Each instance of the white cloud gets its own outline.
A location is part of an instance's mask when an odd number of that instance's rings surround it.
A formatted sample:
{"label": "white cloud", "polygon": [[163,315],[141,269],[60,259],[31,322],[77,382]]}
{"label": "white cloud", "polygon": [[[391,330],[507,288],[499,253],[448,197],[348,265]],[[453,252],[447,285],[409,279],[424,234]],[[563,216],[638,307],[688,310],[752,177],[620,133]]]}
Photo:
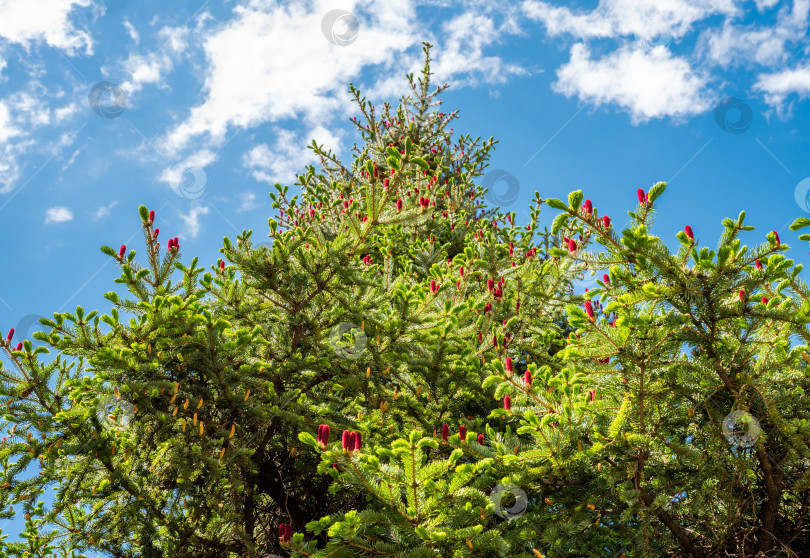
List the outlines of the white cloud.
{"label": "white cloud", "polygon": [[159,84],[162,76],[173,69],[173,61],[167,56],[154,53],[150,53],[146,55],[131,54],[122,64],[124,71],[130,75],[130,79],[123,83],[120,86],[128,96],[141,90],[144,84]]}
{"label": "white cloud", "polygon": [[[210,35],[204,46],[209,65],[203,88],[206,96],[202,103],[192,108],[187,119],[172,130],[163,141],[162,148],[172,153],[185,148],[195,137],[207,134],[215,144],[223,142],[229,127],[248,128],[265,122],[295,117],[311,126],[326,120],[337,111],[345,112],[352,106],[346,95],[346,84],[357,76],[366,65],[391,64],[404,50],[418,43],[424,32],[416,29],[415,14],[412,0],[394,3],[383,0],[370,0],[360,3],[365,9],[356,11],[361,25],[356,41],[346,46],[333,45],[321,33],[322,18],[335,7],[329,0],[318,0],[309,12],[301,3],[262,9],[257,2],[234,8],[235,17]],[[283,52],[283,56],[272,55]]]}
{"label": "white cloud", "polygon": [[785,70],[769,74],[760,74],[757,81],[754,86],[755,90],[763,92],[767,103],[780,109],[788,96],[793,93],[797,94],[801,100],[810,96],[810,65],[806,64],[798,68]]}
{"label": "white cloud", "polygon": [[686,35],[694,23],[716,14],[735,16],[741,12],[733,0],[601,0],[596,8],[590,11],[574,11],[567,7],[556,7],[549,3],[536,0],[525,0],[521,6],[524,12],[530,19],[542,22],[545,26],[549,35],[571,34],[579,38],[601,38],[633,35],[649,38],[665,32],[677,38]]}
{"label": "white cloud", "polygon": [[7,104],[4,100],[0,99],[0,194],[5,194],[11,191],[14,184],[19,179],[21,172],[18,160],[19,155],[33,142],[19,142],[15,144],[8,143],[9,139],[21,135],[22,131],[15,126]]}
{"label": "white cloud", "polygon": [[164,26],[158,33],[158,37],[162,39],[165,43],[165,45],[169,47],[173,53],[178,54],[184,52],[188,46],[189,38],[191,30],[185,27],[176,27]]}
{"label": "white cloud", "polygon": [[80,111],[80,107],[75,103],[71,103],[67,105],[53,110],[53,115],[57,123],[61,123]]}
{"label": "white cloud", "polygon": [[176,191],[183,181],[183,175],[191,169],[198,169],[202,170],[216,160],[216,154],[208,149],[203,149],[192,154],[178,164],[173,166],[164,168],[157,180],[167,183]]}
{"label": "white cloud", "polygon": [[76,149],[68,161],[65,165],[63,165],[61,170],[64,171],[72,165],[79,154],[81,153],[81,149]]}
{"label": "white cloud", "polygon": [[91,36],[86,31],[76,29],[68,19],[75,7],[88,7],[92,0],[5,0],[0,3],[0,36],[13,43],[18,43],[27,46],[29,42],[43,40],[50,46],[64,50],[72,55],[83,49],[85,54],[93,55]]}
{"label": "white cloud", "polygon": [[243,158],[243,163],[251,170],[255,179],[273,184],[278,183],[291,183],[296,181],[296,177],[303,172],[306,165],[318,162],[318,158],[308,146],[312,138],[327,151],[331,149],[334,153],[339,151],[339,140],[333,133],[320,125],[301,137],[290,130],[280,130],[272,151],[267,144],[260,144],[252,148]]}
{"label": "white cloud", "polygon": [[571,50],[571,60],[557,71],[558,81],[552,85],[554,90],[567,96],[577,95],[580,99],[597,105],[615,103],[629,112],[634,124],[667,116],[678,118],[700,113],[710,107],[710,102],[704,92],[706,78],[695,73],[685,59],[672,56],[665,47],[659,46],[647,52],[626,46],[598,60],[591,60],[588,48],[583,44],[575,44]]}
{"label": "white cloud", "polygon": [[721,28],[711,27],[702,32],[698,42],[698,52],[703,53],[710,62],[723,66],[755,63],[768,66],[783,63],[789,56],[787,45],[791,43],[798,43],[804,40],[808,27],[808,13],[810,13],[810,0],[794,0],[792,7],[784,6],[778,12],[776,22],[765,25],[750,24],[746,26],[736,25],[726,19]]}
{"label": "white cloud", "polygon": [[186,215],[181,214],[180,217],[184,222],[188,230],[188,233],[191,238],[196,238],[200,232],[201,226],[199,220],[199,216],[209,214],[209,208],[204,206],[192,208],[188,214]]}
{"label": "white cloud", "polygon": [[[451,80],[455,87],[483,82],[492,84],[503,83],[511,76],[526,72],[483,51],[506,34],[520,32],[513,17],[498,25],[487,13],[492,10],[465,6],[468,11],[449,22],[435,39],[416,18],[416,0],[393,3],[382,0],[358,0],[340,7],[353,12],[360,24],[356,40],[347,46],[334,45],[324,35],[322,25],[326,15],[336,8],[330,0],[315,0],[305,3],[252,0],[234,7],[233,16],[223,24],[204,12],[197,18],[195,36],[205,38],[201,46],[206,56],[201,99],[156,142],[157,149],[172,159],[183,158],[189,149],[217,152],[219,147],[238,130],[293,118],[330,147],[338,140],[321,126],[357,110],[346,91],[348,82],[358,82],[360,74],[370,68],[374,74],[370,84],[361,86],[365,97],[401,95],[408,91],[404,64],[412,64],[410,69],[418,73],[424,62],[420,44],[425,39],[437,45],[433,52],[434,83]],[[255,149],[243,160],[258,181],[291,183],[306,164],[317,160],[306,148],[310,135],[302,141],[293,132],[282,132],[272,150],[266,145]],[[131,85],[156,81],[171,65],[157,59],[131,58],[132,64],[151,62]],[[161,32],[178,52],[186,49],[189,41],[188,28],[163,28]],[[186,162],[164,171],[160,180],[178,185]],[[217,158],[213,156],[195,166],[202,168]],[[471,79],[455,79],[458,74]]]}
{"label": "white cloud", "polygon": [[45,224],[54,223],[58,223],[70,221],[73,219],[73,213],[69,208],[63,207],[58,206],[47,209],[46,213],[46,217]]}
{"label": "white cloud", "polygon": [[94,218],[96,220],[98,220],[109,215],[112,208],[118,204],[118,201],[114,201],[106,206],[102,206],[97,209]]}
{"label": "white cloud", "polygon": [[466,12],[442,24],[442,32],[439,36],[434,54],[435,59],[431,66],[431,70],[435,75],[439,83],[448,81],[450,77],[468,73],[465,80],[453,80],[453,86],[458,87],[480,83],[505,83],[513,75],[526,75],[527,71],[517,65],[504,63],[500,57],[484,55],[483,49],[508,31],[515,32],[511,27],[512,22],[508,21],[498,29],[492,18],[472,12]]}
{"label": "white cloud", "polygon": [[135,43],[137,45],[139,42],[139,35],[137,31],[134,27],[128,20],[123,20],[123,24],[127,31],[130,37]]}
{"label": "white cloud", "polygon": [[26,144],[15,144],[0,145],[0,194],[6,194],[12,191],[14,185],[21,176],[21,170],[18,160],[20,155],[24,150],[23,145],[28,146],[32,145],[33,141]]}
{"label": "white cloud", "polygon": [[15,119],[17,124],[25,124],[29,127],[46,125],[50,123],[51,119],[51,112],[46,99],[41,97],[35,97],[30,93],[20,91],[7,97],[8,106],[13,109],[16,114]]}
{"label": "white cloud", "polygon": [[251,210],[257,208],[258,206],[255,202],[256,198],[255,194],[251,192],[248,192],[240,194],[241,204],[237,211],[239,212],[243,212]]}
{"label": "white cloud", "polygon": [[0,144],[5,143],[8,139],[21,133],[21,131],[13,125],[11,116],[6,101],[0,99]]}

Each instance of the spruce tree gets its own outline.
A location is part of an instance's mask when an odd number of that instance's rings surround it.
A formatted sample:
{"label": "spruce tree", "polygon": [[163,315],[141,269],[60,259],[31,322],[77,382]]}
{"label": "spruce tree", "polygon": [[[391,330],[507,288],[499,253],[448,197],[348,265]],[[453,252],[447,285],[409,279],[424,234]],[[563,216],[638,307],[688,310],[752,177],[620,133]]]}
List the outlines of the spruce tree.
{"label": "spruce tree", "polygon": [[[43,365],[37,357],[49,349],[5,344],[15,369],[5,371],[6,418],[22,432],[38,432],[29,440],[16,439],[3,452],[6,465],[4,497],[8,502],[25,499],[30,505],[49,485],[57,488],[55,503],[42,520],[58,527],[52,536],[40,529],[35,538],[74,551],[102,550],[114,556],[251,556],[284,548],[277,533],[282,524],[302,533],[309,522],[344,508],[364,509],[372,503],[318,471],[319,460],[297,437],[302,432],[314,432],[319,424],[362,433],[363,446],[387,444],[418,428],[429,434],[448,421],[482,433],[487,413],[498,404],[483,388],[483,360],[518,343],[510,330],[517,319],[519,281],[537,281],[531,264],[541,260],[530,240],[534,227],[518,235],[513,217],[480,210],[483,189],[474,185],[494,143],[462,136],[453,147],[444,126],[456,116],[428,112],[435,94],[429,92],[429,47],[425,45],[426,67],[412,98],[405,97],[396,112],[385,111],[385,132],[369,114],[375,135],[357,155],[349,173],[334,156],[313,145],[325,162],[323,175],[311,168],[300,178],[302,204],[281,185],[272,196],[280,215],[270,221],[271,246],[253,246],[251,230],[223,243],[223,259],[207,273],[194,259],[185,266],[176,237],[161,249],[154,213],[140,207],[146,251],[143,265],[134,250],[104,246],[101,250],[118,263],[128,294],[106,293],[113,307],[107,316],[79,309],[41,321],[51,332],[34,334],[59,353],[54,363]],[[28,481],[19,479],[23,469],[40,455],[42,474]],[[348,323],[363,339],[345,347],[339,338]],[[560,283],[546,285],[558,300],[565,295]],[[516,276],[512,261],[519,261],[526,279]],[[511,227],[499,229],[495,215]]]}
{"label": "spruce tree", "polygon": [[[744,216],[727,220],[716,250],[700,247],[690,226],[680,233],[675,253],[649,231],[665,184],[639,192],[630,227],[620,230],[578,191],[566,201],[536,197],[525,227],[497,208],[482,207],[485,191],[478,185],[495,142],[453,135],[446,127],[458,114],[435,111],[445,84],[431,91],[430,45],[425,44],[425,68],[395,110],[384,104],[380,117],[353,86],[349,87],[367,123],[356,122],[362,141],[349,166],[313,142],[322,168],[307,167],[298,179],[299,195],[276,184],[268,244],[254,243],[251,230],[223,240],[223,258],[206,270],[194,258],[186,266],[175,237],[161,250],[155,212],[140,206],[146,252],[102,247],[118,264],[127,295],[109,292],[110,312],[56,313],[35,336],[58,353],[50,364],[39,361],[50,349],[8,336],[3,346],[14,366],[1,369],[5,419],[15,431],[1,449],[0,518],[27,513],[27,543],[0,545],[7,556],[75,556],[102,551],[116,557],[397,556],[401,557],[744,556],[806,553],[808,444],[807,387],[808,291],[775,232],[751,251],[741,244]],[[571,282],[584,271],[606,271],[596,289],[577,295]],[[536,225],[543,205],[556,212],[550,230]],[[56,501],[48,511],[37,500],[48,487],[56,488]],[[37,460],[42,473],[24,480],[26,468]]]}

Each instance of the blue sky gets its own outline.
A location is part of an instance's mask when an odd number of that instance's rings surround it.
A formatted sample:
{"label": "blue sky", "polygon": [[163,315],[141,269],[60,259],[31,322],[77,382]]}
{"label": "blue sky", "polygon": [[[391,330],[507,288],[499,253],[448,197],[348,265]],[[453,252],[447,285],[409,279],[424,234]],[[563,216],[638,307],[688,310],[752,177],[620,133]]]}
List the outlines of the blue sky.
{"label": "blue sky", "polygon": [[[518,197],[509,200],[505,179],[495,184],[492,197],[526,224],[532,195],[563,198],[577,188],[620,227],[636,204],[636,190],[664,180],[670,185],[659,201],[655,232],[671,245],[685,224],[691,225],[699,242],[714,247],[722,230],[721,219],[744,211],[757,230],[742,238],[749,245],[764,241],[768,231],[776,229],[798,263],[807,263],[807,249],[786,226],[809,212],[810,80],[809,0],[791,2],[716,0],[614,0],[595,2],[385,0],[292,2],[234,1],[7,0],[0,3],[0,235],[4,240],[5,271],[0,278],[0,330],[16,327],[15,341],[29,337],[38,324],[29,317],[74,310],[77,305],[109,312],[103,293],[118,289],[116,266],[98,250],[102,244],[142,249],[138,204],[156,210],[161,240],[177,236],[186,262],[196,255],[205,266],[216,263],[223,238],[251,228],[256,239],[265,240],[273,182],[289,184],[314,158],[306,147],[314,139],[338,151],[348,163],[351,144],[359,139],[348,119],[358,115],[346,89],[354,82],[372,103],[395,102],[408,90],[404,74],[422,68],[421,41],[433,43],[435,81],[450,83],[441,111],[461,110],[454,131],[499,140],[489,168],[514,177]],[[89,96],[99,82],[98,95],[92,108]],[[553,213],[544,208],[543,223],[550,223]]]}

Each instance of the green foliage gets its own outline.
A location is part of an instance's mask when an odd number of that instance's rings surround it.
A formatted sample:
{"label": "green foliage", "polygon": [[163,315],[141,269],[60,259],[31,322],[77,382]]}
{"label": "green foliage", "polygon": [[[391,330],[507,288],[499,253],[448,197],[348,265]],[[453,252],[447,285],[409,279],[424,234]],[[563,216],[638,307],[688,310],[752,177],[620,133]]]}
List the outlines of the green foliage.
{"label": "green foliage", "polygon": [[[223,242],[224,269],[182,263],[179,251],[160,252],[145,207],[139,208],[146,246],[145,258],[133,250],[123,259],[108,245],[101,250],[115,261],[128,294],[109,292],[110,314],[77,310],[40,321],[50,331],[34,334],[58,354],[48,365],[38,359],[50,350],[25,341],[21,352],[3,342],[14,366],[0,370],[6,424],[13,424],[14,434],[1,448],[0,519],[25,511],[27,543],[0,543],[4,556],[41,558],[104,551],[115,557],[227,558],[279,554],[301,557],[396,557],[757,556],[806,554],[810,427],[807,395],[810,294],[776,237],[750,249],[741,243],[745,215],[725,220],[717,247],[698,246],[681,232],[674,252],[650,230],[665,183],[656,183],[621,232],[584,208],[581,190],[564,201],[536,197],[529,226],[519,227],[496,209],[482,210],[483,189],[476,185],[495,142],[460,136],[454,143],[445,127],[456,115],[433,112],[443,85],[431,93],[428,44],[424,72],[395,111],[386,103],[380,115],[351,87],[368,127],[356,121],[363,142],[349,168],[314,143],[322,168],[308,167],[299,178],[300,194],[290,198],[288,186],[275,185],[269,247],[254,244],[251,230]],[[584,297],[573,292],[572,281],[584,271],[609,275]],[[543,202],[556,212],[551,231],[536,231]],[[362,433],[362,448],[351,452],[340,441],[342,430]],[[34,503],[47,488],[57,489],[53,509]],[[321,423],[332,427],[329,444],[315,437]],[[292,524],[291,540],[279,538],[279,524]],[[38,461],[41,474],[26,479],[25,469]],[[574,251],[562,242],[582,235]]]}

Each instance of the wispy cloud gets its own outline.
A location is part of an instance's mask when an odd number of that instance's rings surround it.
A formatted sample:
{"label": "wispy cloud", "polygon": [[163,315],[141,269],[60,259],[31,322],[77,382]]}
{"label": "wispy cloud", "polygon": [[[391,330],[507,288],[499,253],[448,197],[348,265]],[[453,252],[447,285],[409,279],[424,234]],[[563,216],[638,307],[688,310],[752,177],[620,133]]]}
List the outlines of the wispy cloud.
{"label": "wispy cloud", "polygon": [[248,211],[254,209],[258,207],[258,204],[255,203],[256,197],[254,193],[250,192],[240,193],[241,204],[237,211],[242,212]]}
{"label": "wispy cloud", "polygon": [[800,99],[802,99],[810,97],[810,64],[804,64],[804,65],[793,69],[789,69],[769,74],[761,74],[754,86],[755,90],[763,92],[768,103],[782,110],[784,102],[790,94],[797,94]]}
{"label": "wispy cloud", "polygon": [[598,6],[592,10],[574,10],[570,8],[554,6],[550,3],[534,0],[525,0],[522,5],[523,12],[531,19],[543,23],[549,35],[555,36],[565,34],[569,34],[581,39],[598,38],[616,38],[632,35],[643,37],[651,37],[661,33],[667,33],[678,38],[688,33],[694,23],[713,15],[735,16],[741,13],[734,0],[667,0],[600,0]]}
{"label": "wispy cloud", "polygon": [[[697,51],[710,63],[726,68],[730,66],[749,66],[753,64],[768,66],[786,63],[790,55],[788,45],[798,45],[804,41],[808,28],[808,12],[810,8],[810,0],[796,0],[792,6],[785,5],[777,12],[775,23],[749,23],[742,25],[735,21],[725,20],[722,26],[712,26],[702,31],[698,41]],[[763,10],[772,8],[773,4],[760,3],[759,8]]]}
{"label": "wispy cloud", "polygon": [[251,170],[255,179],[272,184],[279,183],[291,183],[295,181],[298,173],[302,172],[305,165],[317,162],[317,157],[307,146],[312,138],[326,149],[339,150],[339,140],[334,134],[321,125],[302,136],[290,130],[280,130],[272,150],[267,144],[258,144],[242,157],[244,165]]}
{"label": "wispy cloud", "polygon": [[183,175],[191,169],[203,169],[212,163],[216,160],[216,154],[212,151],[208,149],[203,149],[192,154],[179,163],[173,166],[164,168],[158,179],[162,182],[168,183],[176,191],[183,181]]}
{"label": "wispy cloud", "polygon": [[110,215],[111,209],[117,205],[119,201],[114,201],[107,205],[99,207],[96,211],[94,218],[96,221],[102,218]]}
{"label": "wispy cloud", "polygon": [[[202,215],[207,215],[210,211],[208,207],[202,206],[192,208],[189,213],[185,215],[181,214],[180,217],[184,221],[188,234],[190,238],[196,238],[201,230],[201,226],[199,218]],[[178,235],[184,238],[185,238],[185,235]]]}
{"label": "wispy cloud", "polygon": [[45,224],[58,223],[70,221],[73,219],[73,213],[69,208],[59,206],[53,207],[46,210],[46,215]]}
{"label": "wispy cloud", "polygon": [[10,138],[20,134],[22,131],[13,125],[11,115],[6,101],[0,99],[0,143],[6,142]]}
{"label": "wispy cloud", "polygon": [[122,64],[122,68],[130,77],[127,81],[123,82],[120,87],[129,95],[136,93],[143,89],[143,85],[160,85],[163,77],[169,72],[173,70],[174,64],[169,56],[155,53],[150,53],[146,55],[131,54]]}
{"label": "wispy cloud", "polygon": [[125,27],[130,38],[134,41],[136,45],[139,43],[140,38],[139,34],[132,24],[126,19],[123,22],[124,27]]}

